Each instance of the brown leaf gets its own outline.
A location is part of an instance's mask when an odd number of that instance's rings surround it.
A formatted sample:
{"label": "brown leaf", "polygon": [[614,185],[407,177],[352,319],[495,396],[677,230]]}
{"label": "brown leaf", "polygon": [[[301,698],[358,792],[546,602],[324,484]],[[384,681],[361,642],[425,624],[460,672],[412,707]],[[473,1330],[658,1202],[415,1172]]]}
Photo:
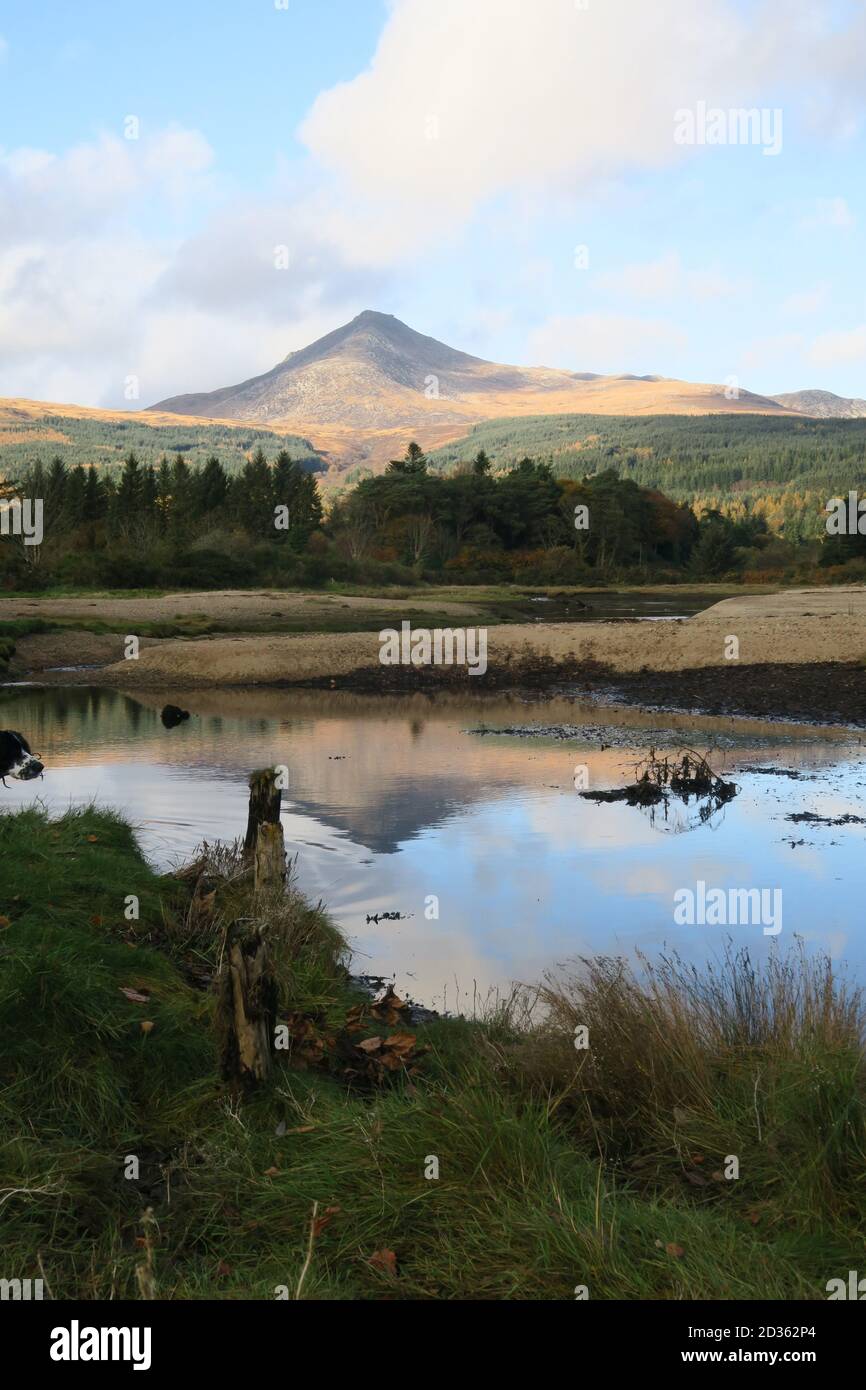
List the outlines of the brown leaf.
{"label": "brown leaf", "polygon": [[383,1047],[391,1049],[401,1055],[405,1055],[413,1049],[417,1040],[415,1035],[404,1033],[396,1033],[384,1040]]}
{"label": "brown leaf", "polygon": [[335,1215],[341,1211],[340,1206],[332,1206],[327,1208],[323,1215],[312,1222],[312,1232],[315,1239],[330,1223]]}
{"label": "brown leaf", "polygon": [[265,1171],[264,1175],[269,1177],[273,1177],[278,1176],[280,1172],[279,1168],[273,1166]]}
{"label": "brown leaf", "polygon": [[394,1251],[387,1249],[381,1249],[369,1257],[369,1264],[392,1279],[397,1274],[396,1264],[396,1255]]}
{"label": "brown leaf", "polygon": [[138,992],[130,987],[120,987],[120,991],[130,1002],[143,1003],[149,1002],[150,995]]}
{"label": "brown leaf", "polygon": [[232,1267],[224,1260],[220,1260],[216,1272],[218,1277],[224,1277],[230,1275],[232,1272]]}
{"label": "brown leaf", "polygon": [[402,1011],[407,1009],[406,1001],[399,998],[390,985],[384,996],[370,1007],[371,1016],[391,1026],[398,1024],[401,1020],[400,1015]]}
{"label": "brown leaf", "polygon": [[0,915],[0,929],[6,928],[11,926],[11,920],[8,916]]}
{"label": "brown leaf", "polygon": [[383,1039],[379,1035],[359,1042],[358,1046],[361,1050],[368,1054],[378,1051],[382,1047]]}
{"label": "brown leaf", "polygon": [[682,1258],[685,1254],[684,1248],[680,1245],[674,1242],[668,1242],[665,1246],[666,1253],[675,1258]]}
{"label": "brown leaf", "polygon": [[284,1131],[284,1135],[294,1135],[312,1132],[318,1127],[315,1125],[307,1125]]}

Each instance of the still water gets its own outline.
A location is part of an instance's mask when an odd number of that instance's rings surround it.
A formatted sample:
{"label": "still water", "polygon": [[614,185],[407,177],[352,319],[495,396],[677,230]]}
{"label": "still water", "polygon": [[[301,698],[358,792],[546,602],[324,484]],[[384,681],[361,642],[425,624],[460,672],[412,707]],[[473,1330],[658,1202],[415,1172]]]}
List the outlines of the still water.
{"label": "still water", "polygon": [[[857,733],[613,710],[560,699],[540,703],[443,695],[390,698],[334,692],[215,691],[130,697],[110,690],[14,686],[0,689],[0,727],[21,730],[47,765],[43,781],[0,787],[3,809],[40,801],[52,812],[91,801],[120,810],[137,825],[146,854],[159,869],[185,862],[203,839],[233,840],[245,829],[248,773],[259,767],[285,764],[291,775],[282,818],[300,890],[325,904],[352,942],[356,971],[395,977],[398,989],[435,1008],[472,1008],[473,997],[528,981],[583,953],[675,950],[695,962],[718,951],[727,936],[761,954],[776,947],[759,926],[678,926],[674,919],[674,895],[680,888],[782,888],[784,945],[798,935],[850,964],[852,974],[866,982],[862,904],[866,887],[866,825],[795,824],[785,817],[806,811],[831,819],[866,815],[866,744]],[[649,746],[711,748],[714,768],[739,785],[739,796],[702,824],[692,808],[676,806],[668,818],[620,803],[601,806],[579,797],[575,777],[596,789],[624,786]],[[189,708],[191,721],[168,731],[158,715],[167,699]],[[368,922],[366,918],[391,912],[401,920]]]}

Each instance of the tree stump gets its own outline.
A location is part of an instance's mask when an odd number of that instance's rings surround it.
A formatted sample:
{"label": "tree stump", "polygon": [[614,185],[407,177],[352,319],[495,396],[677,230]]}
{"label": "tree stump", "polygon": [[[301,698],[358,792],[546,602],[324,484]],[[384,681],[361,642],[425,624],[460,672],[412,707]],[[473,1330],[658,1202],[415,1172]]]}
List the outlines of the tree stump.
{"label": "tree stump", "polygon": [[250,791],[248,821],[243,848],[244,858],[247,863],[251,864],[255,861],[259,828],[265,825],[280,825],[281,790],[277,785],[276,773],[272,768],[254,772],[250,778]]}
{"label": "tree stump", "polygon": [[224,1078],[248,1090],[266,1080],[270,1076],[277,1000],[277,989],[263,933],[258,923],[240,919],[229,928],[226,945],[227,959],[223,974],[219,1012],[221,1039],[221,1067]]}
{"label": "tree stump", "polygon": [[286,880],[286,856],[283,827],[281,823],[273,824],[268,823],[259,825],[255,850],[254,867],[254,890],[257,894],[271,887],[284,885]]}

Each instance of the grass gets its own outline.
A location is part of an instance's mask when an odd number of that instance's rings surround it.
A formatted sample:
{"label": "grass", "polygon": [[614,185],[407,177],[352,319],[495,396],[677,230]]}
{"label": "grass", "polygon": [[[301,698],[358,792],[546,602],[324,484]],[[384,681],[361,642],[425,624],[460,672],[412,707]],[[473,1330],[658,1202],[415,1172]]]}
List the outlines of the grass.
{"label": "grass", "polygon": [[[413,1074],[395,1071],[381,1085],[349,1083],[334,1066],[301,1065],[280,1052],[271,1084],[241,1100],[217,1076],[214,990],[226,921],[251,910],[268,919],[284,1017],[305,1017],[323,1032],[337,1030],[360,1000],[344,968],[345,944],[325,915],[292,892],[253,905],[233,852],[207,846],[192,878],[158,878],[143,860],[132,831],[121,819],[90,809],[52,821],[35,809],[0,817],[0,1198],[4,1277],[45,1277],[54,1297],[262,1298],[381,1299],[573,1299],[580,1284],[595,1298],[822,1298],[826,1281],[854,1267],[866,1233],[862,1000],[822,962],[796,953],[758,971],[744,955],[728,956],[709,974],[664,959],[634,975],[621,962],[599,959],[515,997],[481,1020],[441,1019],[412,1031],[427,1049]],[[739,1157],[740,1179],[719,1178],[729,1154]],[[576,1026],[589,1027],[589,1049],[574,1048]],[[140,1161],[138,1179],[125,1178],[131,1154]],[[131,896],[139,899],[139,919],[125,915]]]}

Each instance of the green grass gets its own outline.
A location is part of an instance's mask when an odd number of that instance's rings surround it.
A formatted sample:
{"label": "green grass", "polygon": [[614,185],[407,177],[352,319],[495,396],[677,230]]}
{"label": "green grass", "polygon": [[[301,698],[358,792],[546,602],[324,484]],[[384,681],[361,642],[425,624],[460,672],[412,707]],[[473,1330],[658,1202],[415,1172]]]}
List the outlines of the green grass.
{"label": "green grass", "polygon": [[[731,957],[712,978],[661,963],[639,981],[612,963],[598,962],[546,987],[543,1019],[527,1024],[521,995],[483,1021],[441,1019],[416,1031],[428,1048],[415,1074],[378,1086],[351,1086],[333,1070],[277,1063],[274,1081],[241,1103],[231,1098],[216,1074],[215,997],[199,977],[219,964],[224,922],[251,908],[231,855],[209,850],[204,865],[219,885],[213,915],[195,916],[187,884],[153,874],[124,821],[91,809],[52,821],[34,809],[0,818],[0,1191],[5,1277],[46,1277],[53,1297],[139,1297],[139,1267],[149,1263],[158,1298],[271,1298],[282,1286],[306,1299],[572,1299],[579,1284],[594,1298],[821,1298],[827,1280],[854,1268],[866,1234],[861,1002],[822,965],[795,955],[767,974]],[[269,922],[283,1005],[335,1029],[357,997],[343,968],[344,942],[325,916],[293,893],[257,905]],[[711,1177],[732,1152],[741,1158],[738,1182]],[[573,1048],[575,1019],[590,1025],[590,1051]],[[141,1160],[138,1182],[123,1177],[127,1155]],[[137,895],[141,917],[127,921],[123,904]],[[439,1159],[439,1180],[424,1177],[431,1155]],[[313,1209],[324,1223],[309,1247]],[[123,988],[149,996],[146,1004],[128,1000]]]}

